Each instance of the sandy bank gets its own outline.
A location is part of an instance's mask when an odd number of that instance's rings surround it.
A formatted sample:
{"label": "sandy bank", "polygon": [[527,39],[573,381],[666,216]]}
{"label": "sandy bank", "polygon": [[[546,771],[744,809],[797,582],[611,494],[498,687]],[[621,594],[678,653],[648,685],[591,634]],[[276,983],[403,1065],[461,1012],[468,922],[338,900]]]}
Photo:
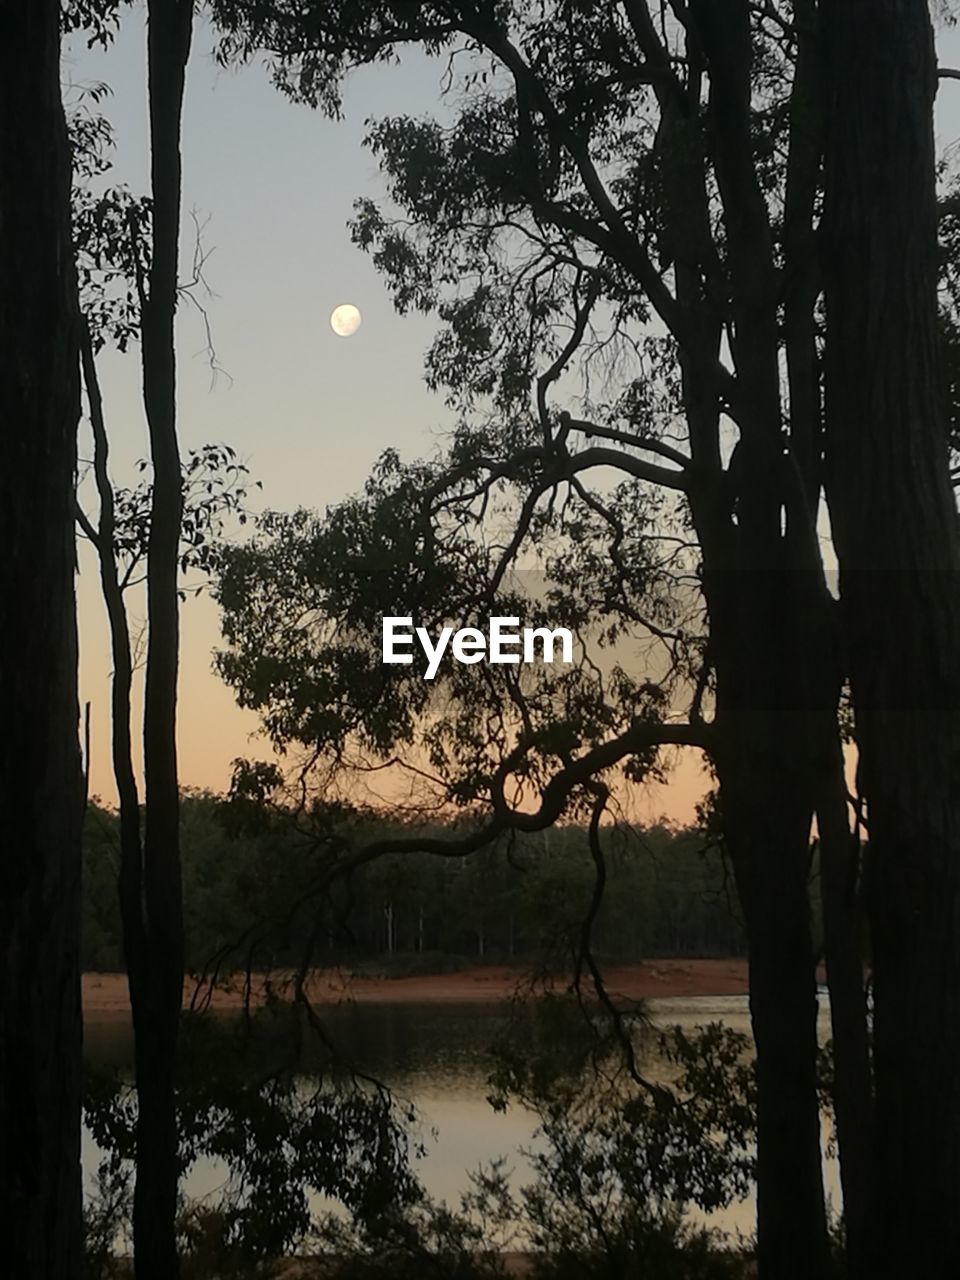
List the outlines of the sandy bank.
{"label": "sandy bank", "polygon": [[[511,997],[528,981],[523,970],[492,966],[473,968],[450,974],[392,978],[359,976],[335,971],[316,972],[309,981],[309,995],[317,1003],[335,1003],[347,1000],[370,1003],[489,1003]],[[609,992],[629,998],[744,995],[748,990],[746,960],[693,960],[665,960],[608,969],[605,976]],[[122,974],[90,973],[83,975],[83,1006],[86,1014],[129,1014],[129,1004],[126,979]],[[243,1000],[242,978],[238,976],[216,990],[211,1003],[214,1009],[229,1010],[241,1007]],[[254,978],[253,1003],[263,1002],[263,979]],[[194,982],[188,978],[184,1003],[188,1005],[194,990]],[[275,987],[282,990],[282,976],[274,975]]]}

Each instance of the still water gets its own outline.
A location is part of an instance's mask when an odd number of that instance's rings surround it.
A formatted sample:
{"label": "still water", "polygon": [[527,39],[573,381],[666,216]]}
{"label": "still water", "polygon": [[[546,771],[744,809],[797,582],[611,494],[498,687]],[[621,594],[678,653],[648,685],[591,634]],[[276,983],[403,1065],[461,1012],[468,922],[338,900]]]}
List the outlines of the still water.
{"label": "still water", "polygon": [[[538,1147],[534,1116],[514,1104],[505,1112],[495,1112],[487,1100],[492,1045],[504,1035],[507,1026],[503,1005],[478,1003],[382,1004],[364,1002],[333,1007],[323,1014],[331,1034],[357,1064],[415,1105],[421,1122],[417,1136],[427,1151],[417,1165],[418,1176],[433,1198],[455,1206],[469,1186],[469,1173],[500,1157],[506,1157],[515,1185],[522,1185],[531,1166],[525,1153]],[[653,999],[647,1005],[657,1026],[679,1025],[688,1031],[716,1021],[749,1034],[749,1015],[746,996]],[[132,1035],[128,1018],[113,1014],[89,1017],[85,1026],[85,1051],[90,1062],[128,1072],[132,1061]],[[184,1188],[187,1197],[200,1199],[215,1193],[225,1179],[225,1169],[215,1161],[201,1160],[188,1172]],[[749,1234],[753,1228],[754,1205],[748,1200],[709,1218],[710,1224],[726,1232]],[[83,1156],[88,1178],[92,1177],[101,1156],[89,1133],[84,1132]],[[826,1191],[835,1210],[840,1203],[835,1162],[826,1163]],[[820,1000],[820,1038],[829,1037],[829,1010],[825,998]]]}

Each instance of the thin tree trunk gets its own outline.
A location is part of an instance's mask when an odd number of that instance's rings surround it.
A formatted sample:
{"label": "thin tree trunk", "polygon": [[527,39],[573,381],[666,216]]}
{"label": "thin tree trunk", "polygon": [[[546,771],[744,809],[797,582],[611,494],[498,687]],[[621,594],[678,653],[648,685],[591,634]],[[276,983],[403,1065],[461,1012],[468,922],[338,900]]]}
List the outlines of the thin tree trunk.
{"label": "thin tree trunk", "polygon": [[98,529],[93,529],[81,514],[81,521],[97,552],[103,596],[110,630],[113,673],[111,692],[111,736],[112,764],[119,797],[120,848],[119,896],[123,930],[123,943],[128,973],[140,977],[145,971],[145,935],[142,902],[142,851],[139,798],[132,751],[131,710],[133,667],[128,620],[118,573],[115,546],[115,511],[114,494],[108,471],[109,446],[100,387],[89,328],[82,321],[80,351],[94,444],[94,472],[100,506]]}
{"label": "thin tree trunk", "polygon": [[180,130],[186,65],[189,53],[193,13],[192,0],[148,0],[148,50],[153,236],[148,292],[142,314],[143,390],[154,470],[147,566],[148,639],[144,713],[145,819],[142,896],[146,956],[142,974],[130,969],[138,1097],[137,1172],[134,1207],[134,1245],[137,1280],[172,1280],[178,1273],[175,1224],[178,1175],[178,1144],[175,1092],[176,1051],[183,984],[183,931],[179,845],[179,804],[176,740],[176,716],[179,631],[177,586],[182,497],[182,480],[177,436],[174,325],[177,298],[181,188]]}
{"label": "thin tree trunk", "polygon": [[0,793],[4,817],[0,848],[0,1243],[3,1274],[37,1280],[73,1280],[81,1274],[80,1077],[81,1023],[79,971],[80,836],[83,802],[78,735],[77,652],[74,588],[74,481],[79,400],[75,286],[70,228],[70,162],[60,91],[60,7],[56,0],[0,0],[0,431],[3,435],[0,468],[0,591],[4,623],[0,664]]}
{"label": "thin tree trunk", "polygon": [[94,444],[94,472],[101,509],[96,530],[78,507],[78,520],[97,551],[102,591],[110,630],[113,676],[111,690],[111,737],[112,765],[119,797],[120,862],[118,892],[123,934],[123,948],[134,1020],[139,1036],[149,991],[149,955],[143,897],[143,853],[140,825],[140,805],[132,752],[131,709],[133,669],[128,620],[119,578],[115,546],[115,515],[114,494],[108,471],[109,441],[105,425],[102,398],[90,332],[85,322],[81,322],[80,354]]}
{"label": "thin tree trunk", "polygon": [[944,1277],[960,1271],[960,655],[960,539],[948,472],[937,343],[936,187],[932,110],[937,65],[925,0],[835,0],[823,9],[826,150],[823,240],[825,276],[828,500],[837,551],[869,835],[867,899],[874,969],[874,1070],[876,1094],[876,1199],[871,1227],[882,1274]]}

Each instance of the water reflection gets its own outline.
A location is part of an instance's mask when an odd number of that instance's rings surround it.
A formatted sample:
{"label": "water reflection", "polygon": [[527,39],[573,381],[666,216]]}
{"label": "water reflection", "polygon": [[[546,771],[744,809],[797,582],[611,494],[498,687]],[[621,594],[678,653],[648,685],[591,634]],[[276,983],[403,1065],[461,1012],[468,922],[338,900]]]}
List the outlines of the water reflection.
{"label": "water reflection", "polygon": [[[495,1112],[488,1100],[493,1045],[507,1033],[515,1041],[533,1033],[533,1024],[523,1010],[493,1003],[376,1004],[363,1002],[333,1006],[323,1011],[324,1026],[341,1053],[415,1106],[419,1122],[415,1132],[426,1152],[417,1162],[416,1173],[432,1198],[455,1206],[470,1184],[469,1173],[506,1155],[513,1185],[520,1185],[531,1176],[527,1152],[538,1149],[537,1118],[517,1104]],[[746,997],[687,997],[649,1001],[650,1012],[658,1026],[680,1025],[687,1031],[718,1021],[738,1031],[749,1032],[749,1011]],[[132,1070],[132,1030],[126,1016],[111,1014],[87,1018],[84,1049],[89,1062],[129,1077]],[[203,1157],[190,1166],[182,1189],[188,1198],[198,1200],[218,1195],[226,1183],[229,1171],[222,1160]],[[725,1231],[747,1235],[753,1230],[753,1203],[750,1199],[713,1214],[695,1216]],[[88,1130],[84,1131],[83,1156],[89,1180],[103,1155]],[[840,1203],[836,1163],[827,1161],[827,1192],[835,1207]],[[311,1052],[322,1058],[324,1050],[308,1046],[301,1068],[307,1077],[320,1063],[311,1063]],[[824,999],[820,1009],[820,1038],[829,1038],[829,1010]],[[644,1070],[656,1079],[659,1064],[648,1056]],[[322,1197],[313,1196],[312,1208],[326,1207]]]}

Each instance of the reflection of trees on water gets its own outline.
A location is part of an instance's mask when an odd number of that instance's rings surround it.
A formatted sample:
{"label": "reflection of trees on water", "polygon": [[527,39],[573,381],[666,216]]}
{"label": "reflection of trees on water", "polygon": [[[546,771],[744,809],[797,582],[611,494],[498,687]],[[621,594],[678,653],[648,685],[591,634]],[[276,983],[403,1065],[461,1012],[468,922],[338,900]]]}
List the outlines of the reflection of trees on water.
{"label": "reflection of trees on water", "polygon": [[[328,1051],[324,1063],[316,1045],[310,1057],[311,1076],[304,1075],[300,1053],[301,1029],[296,1010],[268,1010],[250,1019],[185,1018],[178,1096],[180,1180],[201,1160],[215,1161],[227,1171],[223,1186],[201,1204],[184,1205],[181,1225],[187,1247],[192,1233],[215,1222],[223,1243],[241,1258],[282,1257],[304,1241],[314,1228],[311,1199],[321,1197],[339,1202],[357,1223],[368,1224],[401,1210],[417,1193],[410,1170],[407,1128],[413,1115],[374,1079],[350,1073]],[[91,1135],[105,1156],[99,1174],[100,1199],[107,1197],[117,1210],[115,1227],[123,1228],[123,1191],[133,1166],[136,1101],[132,1085],[117,1073],[90,1068],[86,1079],[85,1116]]]}
{"label": "reflection of trees on water", "polygon": [[[291,1008],[265,1009],[248,1020],[195,1016],[185,1018],[183,1065],[178,1089],[181,1181],[198,1162],[211,1161],[225,1173],[221,1185],[199,1200],[181,1200],[180,1231],[185,1259],[213,1275],[228,1262],[234,1275],[259,1262],[313,1251],[348,1258],[357,1277],[381,1275],[388,1256],[397,1276],[416,1261],[424,1277],[445,1258],[443,1276],[498,1274],[498,1255],[535,1244],[544,1251],[543,1276],[561,1276],[573,1256],[598,1260],[589,1275],[620,1275],[623,1268],[659,1258],[664,1277],[682,1256],[687,1275],[724,1276],[727,1260],[716,1239],[689,1226],[689,1210],[711,1213],[748,1195],[755,1175],[754,1074],[748,1038],[717,1023],[693,1031],[652,1029],[640,1010],[624,1022],[638,1052],[631,1063],[609,1018],[588,1017],[573,998],[550,997],[514,1007],[490,1061],[489,1102],[496,1109],[520,1106],[534,1115],[539,1126],[536,1150],[523,1151],[533,1175],[519,1188],[506,1159],[476,1173],[457,1210],[431,1204],[411,1167],[419,1147],[414,1109],[378,1081],[349,1070],[330,1043],[304,1040],[300,1020]],[[86,1123],[103,1156],[88,1214],[91,1275],[108,1276],[114,1246],[124,1246],[134,1148],[135,1093],[119,1071],[91,1067],[86,1084]],[[448,1269],[455,1256],[464,1271]]]}

